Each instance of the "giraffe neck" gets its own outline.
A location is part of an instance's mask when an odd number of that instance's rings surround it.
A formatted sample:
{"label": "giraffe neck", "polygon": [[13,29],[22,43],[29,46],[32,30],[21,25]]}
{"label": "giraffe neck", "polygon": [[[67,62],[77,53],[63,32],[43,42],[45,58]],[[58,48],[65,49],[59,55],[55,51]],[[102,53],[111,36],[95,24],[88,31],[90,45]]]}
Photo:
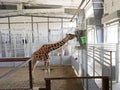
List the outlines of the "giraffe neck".
{"label": "giraffe neck", "polygon": [[58,43],[51,44],[50,49],[51,47],[51,51],[57,49],[61,47],[67,42],[70,40],[66,37],[67,38],[61,39],[63,40],[56,42]]}

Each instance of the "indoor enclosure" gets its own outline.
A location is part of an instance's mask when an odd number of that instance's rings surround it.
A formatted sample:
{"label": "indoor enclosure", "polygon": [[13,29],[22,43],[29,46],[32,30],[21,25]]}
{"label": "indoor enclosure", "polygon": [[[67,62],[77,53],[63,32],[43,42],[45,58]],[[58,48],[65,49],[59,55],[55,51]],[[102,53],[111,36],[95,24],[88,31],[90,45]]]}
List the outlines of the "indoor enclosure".
{"label": "indoor enclosure", "polygon": [[[0,90],[119,90],[120,74],[120,44],[119,46],[120,38],[120,9],[119,4],[120,4],[119,0],[57,0],[59,1],[53,0],[52,1],[46,0],[15,0],[11,1],[7,0],[0,0]],[[45,72],[44,67],[45,61],[40,61],[35,69],[34,74],[32,71],[32,65],[31,56],[36,50],[40,50],[41,46],[55,44],[67,39],[65,39],[68,34],[74,34],[75,38],[71,40],[65,41],[65,44],[54,50],[50,50],[49,56],[50,66],[50,72]]]}

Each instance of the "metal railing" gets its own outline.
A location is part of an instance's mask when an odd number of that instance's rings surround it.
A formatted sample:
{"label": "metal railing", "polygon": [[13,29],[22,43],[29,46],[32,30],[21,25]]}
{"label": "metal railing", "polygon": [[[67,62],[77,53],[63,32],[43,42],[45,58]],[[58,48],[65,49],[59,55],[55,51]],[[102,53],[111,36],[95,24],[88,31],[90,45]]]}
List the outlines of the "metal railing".
{"label": "metal railing", "polygon": [[[87,53],[88,59],[87,57],[88,63],[87,61],[88,68],[87,66],[88,72],[88,74],[91,76],[109,76],[110,84],[110,86],[111,90],[112,90],[112,75],[113,77],[112,68],[112,53],[114,52],[105,49],[101,47],[91,46],[89,46],[87,50],[88,52]],[[91,74],[90,68],[91,69],[93,70]],[[95,81],[97,83],[101,81]],[[98,86],[100,85],[98,84],[97,84]]]}

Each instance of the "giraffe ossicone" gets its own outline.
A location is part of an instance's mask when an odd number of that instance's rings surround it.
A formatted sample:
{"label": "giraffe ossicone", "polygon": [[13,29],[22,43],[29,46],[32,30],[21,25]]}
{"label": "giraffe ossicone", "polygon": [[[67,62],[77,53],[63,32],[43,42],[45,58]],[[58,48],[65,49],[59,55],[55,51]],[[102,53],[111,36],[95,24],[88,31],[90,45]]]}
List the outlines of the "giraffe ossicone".
{"label": "giraffe ossicone", "polygon": [[66,37],[59,41],[55,43],[51,44],[46,44],[44,45],[38,50],[33,53],[31,58],[32,60],[32,72],[34,72],[34,70],[37,64],[37,61],[44,61],[44,67],[45,71],[48,71],[49,73],[50,68],[49,59],[48,61],[49,57],[49,53],[52,51],[61,47],[67,42],[70,40],[74,39],[76,36],[73,34],[66,34]]}

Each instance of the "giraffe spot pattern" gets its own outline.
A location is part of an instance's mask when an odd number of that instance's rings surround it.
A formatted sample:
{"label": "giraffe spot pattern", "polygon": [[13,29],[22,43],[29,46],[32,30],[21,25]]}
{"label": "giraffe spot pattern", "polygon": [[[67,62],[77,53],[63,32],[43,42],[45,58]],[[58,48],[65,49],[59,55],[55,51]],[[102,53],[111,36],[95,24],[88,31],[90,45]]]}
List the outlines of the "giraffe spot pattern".
{"label": "giraffe spot pattern", "polygon": [[[60,47],[66,43],[69,39],[73,39],[75,35],[69,34],[64,38],[64,39],[56,43],[52,44],[45,44],[38,50],[32,54],[32,58],[33,66],[33,68],[35,63],[33,62],[36,62],[38,60],[47,62],[49,57],[48,53],[51,51],[56,49]],[[68,37],[69,37],[69,38],[68,39]]]}

